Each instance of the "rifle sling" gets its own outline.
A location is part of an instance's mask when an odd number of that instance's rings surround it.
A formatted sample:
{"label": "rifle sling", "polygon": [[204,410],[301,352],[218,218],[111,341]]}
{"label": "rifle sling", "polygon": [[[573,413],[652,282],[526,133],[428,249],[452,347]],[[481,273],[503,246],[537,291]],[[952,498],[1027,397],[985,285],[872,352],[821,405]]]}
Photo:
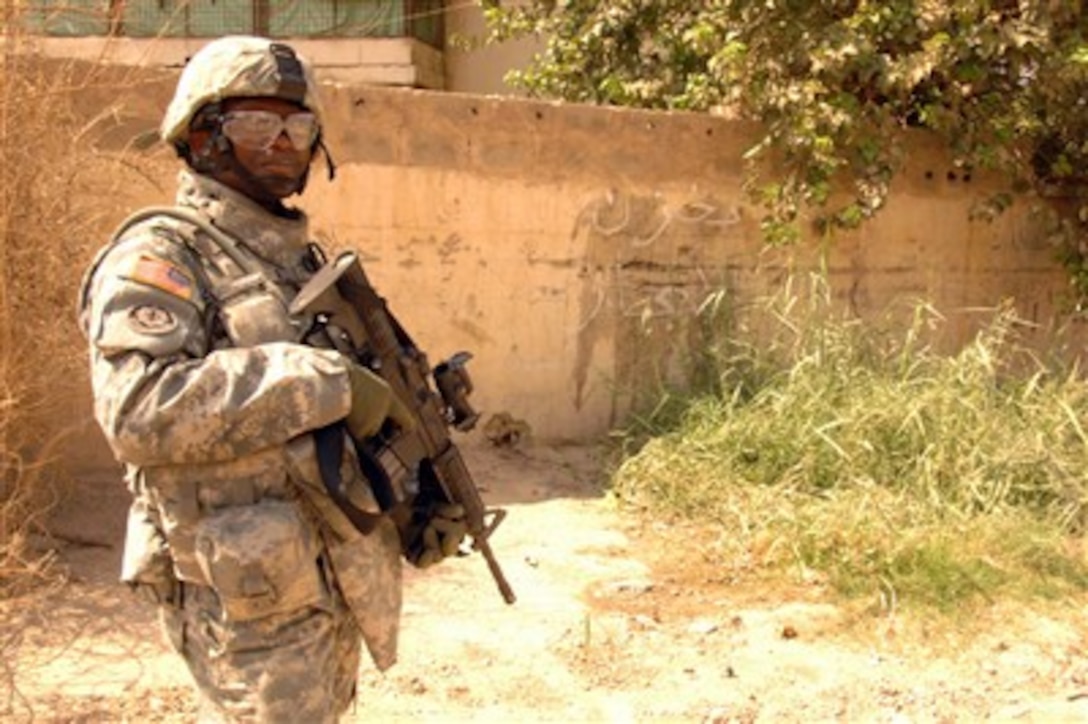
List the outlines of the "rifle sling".
{"label": "rifle sling", "polygon": [[[324,485],[330,497],[356,528],[365,533],[370,531],[374,524],[370,516],[355,506],[344,493],[341,466],[343,458],[346,429],[341,421],[313,431],[318,467]],[[362,473],[367,480],[382,511],[389,511],[396,503],[392,485],[376,456],[358,441],[352,438]]]}

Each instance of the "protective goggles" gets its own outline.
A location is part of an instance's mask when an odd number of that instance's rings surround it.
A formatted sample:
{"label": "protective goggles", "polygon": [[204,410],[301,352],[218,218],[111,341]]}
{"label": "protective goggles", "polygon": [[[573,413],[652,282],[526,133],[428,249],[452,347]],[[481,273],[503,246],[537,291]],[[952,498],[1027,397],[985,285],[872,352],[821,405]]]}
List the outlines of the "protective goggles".
{"label": "protective goggles", "polygon": [[286,133],[294,148],[301,151],[310,148],[317,138],[320,129],[316,116],[309,112],[297,112],[284,117],[272,111],[256,110],[239,110],[226,113],[223,117],[221,128],[223,133],[232,143],[249,149],[260,150],[268,150],[273,146],[282,133]]}

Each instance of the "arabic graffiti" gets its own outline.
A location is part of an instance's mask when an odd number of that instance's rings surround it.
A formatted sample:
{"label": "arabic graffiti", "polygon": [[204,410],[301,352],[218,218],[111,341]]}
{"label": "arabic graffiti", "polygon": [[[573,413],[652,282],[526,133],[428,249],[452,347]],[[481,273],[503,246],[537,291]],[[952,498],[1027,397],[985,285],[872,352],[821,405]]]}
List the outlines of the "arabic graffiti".
{"label": "arabic graffiti", "polygon": [[579,225],[586,236],[586,255],[581,276],[586,283],[583,296],[587,299],[577,326],[579,331],[588,328],[600,314],[609,310],[620,316],[643,319],[691,316],[717,281],[715,251],[708,242],[724,235],[744,221],[741,208],[703,199],[671,207],[658,195],[637,197],[610,190],[589,203],[582,212]]}
{"label": "arabic graffiti", "polygon": [[660,193],[640,195],[620,192],[612,189],[590,200],[583,208],[575,226],[575,247],[585,250],[578,274],[581,285],[576,325],[577,355],[575,375],[576,405],[580,406],[586,391],[597,341],[609,337],[615,344],[615,367],[611,382],[618,390],[637,382],[640,372],[653,367],[669,378],[682,375],[693,343],[694,322],[705,299],[725,284],[725,253],[731,245],[722,241],[745,232],[745,210],[706,197],[673,203]]}

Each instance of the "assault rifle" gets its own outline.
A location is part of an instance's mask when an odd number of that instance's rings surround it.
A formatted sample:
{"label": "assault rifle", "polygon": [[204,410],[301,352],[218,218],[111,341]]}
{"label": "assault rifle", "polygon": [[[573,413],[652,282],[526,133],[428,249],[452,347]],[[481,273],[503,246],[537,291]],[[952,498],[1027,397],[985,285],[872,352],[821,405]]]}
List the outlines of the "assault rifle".
{"label": "assault rifle", "polygon": [[487,509],[457,447],[449,437],[449,427],[462,431],[471,430],[479,417],[466,398],[473,387],[465,365],[471,355],[462,351],[431,369],[425,355],[414,343],[370,283],[355,253],[345,252],[323,266],[303,288],[290,306],[291,315],[311,314],[336,349],[381,376],[413,414],[417,422],[413,431],[386,430],[371,439],[354,442],[379,504],[397,520],[407,556],[419,551],[427,510],[437,504],[452,503],[462,505],[473,549],[481,552],[504,600],[509,604],[517,600],[490,547],[489,538],[506,514],[503,509]]}

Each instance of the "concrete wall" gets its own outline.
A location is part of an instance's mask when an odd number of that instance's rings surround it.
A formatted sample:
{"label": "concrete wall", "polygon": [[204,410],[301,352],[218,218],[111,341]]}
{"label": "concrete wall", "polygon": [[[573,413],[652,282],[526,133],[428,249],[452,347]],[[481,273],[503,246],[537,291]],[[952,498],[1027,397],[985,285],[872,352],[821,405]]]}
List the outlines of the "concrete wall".
{"label": "concrete wall", "polygon": [[[602,434],[619,421],[635,396],[663,378],[681,378],[691,351],[701,343],[695,313],[707,295],[723,288],[741,304],[780,287],[789,274],[825,266],[835,297],[861,315],[875,314],[896,299],[927,298],[948,316],[951,345],[968,339],[980,317],[969,310],[1013,299],[1027,318],[1043,323],[1057,310],[1065,281],[1036,225],[1017,208],[996,223],[970,222],[968,211],[994,187],[990,179],[957,175],[920,139],[885,211],[862,231],[773,253],[761,248],[757,215],[743,196],[741,159],[753,130],[716,117],[599,108],[376,87],[339,87],[328,90],[329,139],[340,173],[331,185],[316,171],[303,204],[314,218],[314,233],[331,246],[361,250],[373,280],[433,362],[463,348],[473,352],[474,403],[488,415],[504,411],[528,423],[539,440],[585,439]],[[144,165],[168,189],[176,164],[161,152]],[[148,114],[147,90],[139,113]]]}
{"label": "concrete wall", "polygon": [[441,356],[465,346],[474,352],[479,406],[525,419],[542,438],[583,438],[604,432],[620,418],[640,385],[680,373],[697,338],[694,313],[709,293],[724,287],[741,302],[776,289],[788,273],[826,266],[834,295],[860,314],[875,314],[897,299],[928,299],[948,315],[951,345],[967,340],[979,318],[966,310],[1015,299],[1026,318],[1043,322],[1056,310],[1065,282],[1039,230],[1021,209],[994,223],[969,221],[969,210],[995,187],[991,180],[955,174],[922,138],[886,209],[874,224],[822,246],[811,239],[801,250],[769,253],[760,244],[757,215],[742,194],[741,160],[753,130],[716,117],[557,105],[531,101],[381,89],[341,89],[330,96],[341,175],[334,186],[318,190],[311,205],[320,232],[367,253],[373,276],[426,348]]}

